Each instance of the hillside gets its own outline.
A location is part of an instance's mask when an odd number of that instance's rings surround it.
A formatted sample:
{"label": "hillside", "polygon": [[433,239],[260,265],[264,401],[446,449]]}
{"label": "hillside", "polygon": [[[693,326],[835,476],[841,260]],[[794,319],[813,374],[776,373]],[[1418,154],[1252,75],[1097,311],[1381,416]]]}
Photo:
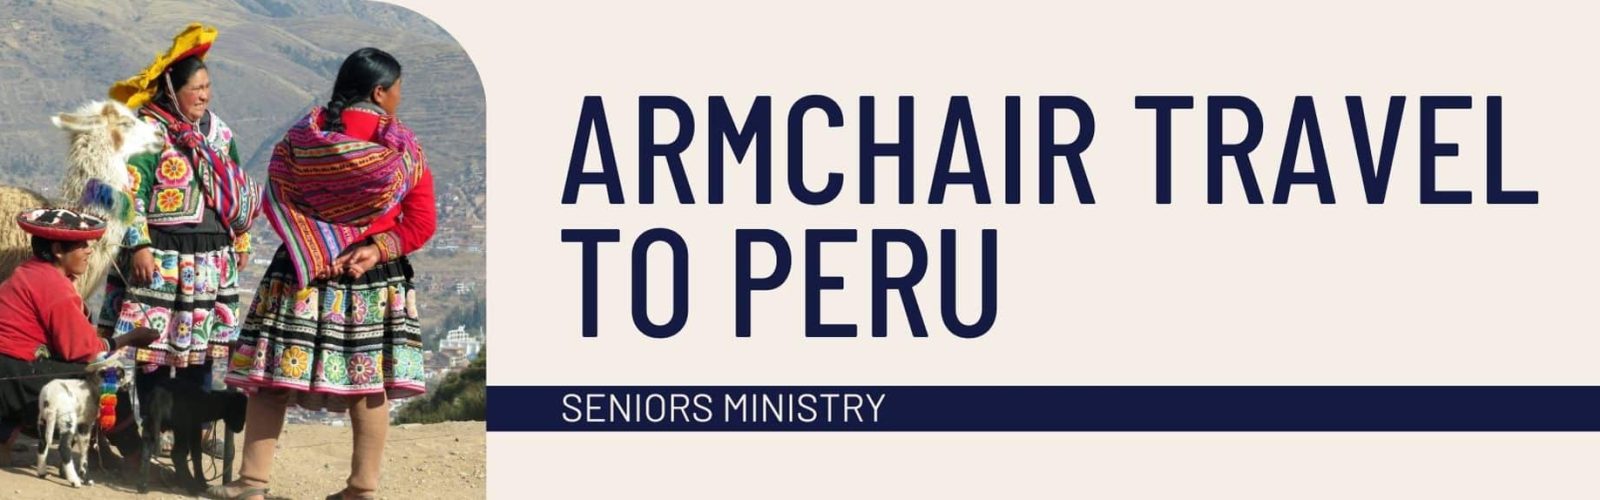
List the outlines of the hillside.
{"label": "hillside", "polygon": [[486,373],[487,353],[482,353],[469,367],[448,376],[435,387],[431,388],[426,396],[406,402],[395,419],[395,423],[418,423],[427,424],[454,421],[485,421],[487,408],[486,397]]}
{"label": "hillside", "polygon": [[[404,64],[405,98],[400,113],[423,141],[434,173],[440,223],[434,237],[421,253],[412,255],[423,300],[425,334],[430,337],[456,325],[443,325],[443,319],[482,300],[484,273],[485,169],[484,129],[485,103],[481,82],[467,54],[437,24],[401,7],[363,0],[0,0],[0,179],[0,183],[26,186],[48,194],[58,186],[66,147],[65,135],[50,124],[49,116],[105,97],[110,84],[141,69],[170,45],[172,36],[189,22],[198,21],[218,26],[219,37],[207,60],[214,83],[213,108],[234,130],[245,169],[262,182],[272,146],[292,122],[328,97],[339,64],[348,53],[365,46],[377,46],[394,54]],[[279,242],[263,217],[251,230],[258,242],[256,259],[270,259]],[[241,282],[246,304],[265,267],[265,261],[245,267]],[[461,282],[476,290],[468,296],[450,293]]]}
{"label": "hillside", "polygon": [[[326,101],[338,65],[349,52],[364,46],[377,46],[395,54],[405,67],[405,101],[400,114],[416,129],[428,151],[438,184],[469,200],[481,199],[484,183],[484,100],[481,83],[469,58],[446,32],[430,21],[401,7],[362,0],[220,0],[198,1],[130,0],[0,0],[0,152],[0,182],[49,189],[56,184],[58,166],[66,151],[62,134],[51,126],[47,117],[105,95],[110,84],[143,68],[185,23],[199,21],[217,26],[221,34],[207,61],[214,81],[214,110],[236,131],[242,159],[251,173],[263,175],[271,146],[286,128],[312,105]],[[481,222],[483,216],[480,202],[457,214]]]}

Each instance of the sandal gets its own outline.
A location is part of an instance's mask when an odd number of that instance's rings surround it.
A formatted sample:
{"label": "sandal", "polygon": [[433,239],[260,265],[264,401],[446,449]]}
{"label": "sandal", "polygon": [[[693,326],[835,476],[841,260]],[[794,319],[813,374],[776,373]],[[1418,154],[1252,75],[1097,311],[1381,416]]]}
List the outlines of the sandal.
{"label": "sandal", "polygon": [[204,497],[219,500],[242,500],[258,496],[265,498],[269,491],[268,487],[241,487],[242,489],[234,493],[229,492],[230,485],[224,484],[210,486],[206,491]]}
{"label": "sandal", "polygon": [[365,500],[376,500],[377,498],[376,493],[372,491],[362,493],[346,494],[350,491],[347,489],[328,495],[324,500],[342,500],[346,499]]}

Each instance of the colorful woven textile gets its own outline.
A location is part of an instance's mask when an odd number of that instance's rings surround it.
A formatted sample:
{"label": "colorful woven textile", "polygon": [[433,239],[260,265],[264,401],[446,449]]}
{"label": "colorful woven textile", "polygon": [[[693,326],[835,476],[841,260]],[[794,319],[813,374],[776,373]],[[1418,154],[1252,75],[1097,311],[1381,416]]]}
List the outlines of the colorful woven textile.
{"label": "colorful woven textile", "polygon": [[304,288],[314,276],[331,269],[333,259],[359,238],[366,226],[397,205],[418,182],[427,167],[422,150],[411,131],[397,120],[388,117],[380,126],[375,142],[362,141],[340,133],[321,130],[323,108],[316,108],[291,128],[273,151],[269,167],[269,183],[265,194],[267,216],[289,253],[298,284]]}
{"label": "colorful woven textile", "polygon": [[390,400],[421,395],[426,389],[417,293],[409,278],[414,272],[405,257],[383,263],[357,278],[319,281],[306,288],[294,283],[286,251],[280,250],[268,267],[240,331],[238,350],[232,353],[226,384],[251,392],[261,389],[290,389],[290,403],[312,410],[344,411],[350,396],[385,393]]}
{"label": "colorful woven textile", "polygon": [[216,149],[194,125],[179,119],[160,106],[152,104],[140,108],[140,114],[156,121],[167,134],[169,143],[189,153],[188,161],[198,173],[205,193],[205,203],[218,212],[231,235],[245,234],[261,209],[257,185],[250,181],[241,167],[235,164],[229,155],[217,153]]}

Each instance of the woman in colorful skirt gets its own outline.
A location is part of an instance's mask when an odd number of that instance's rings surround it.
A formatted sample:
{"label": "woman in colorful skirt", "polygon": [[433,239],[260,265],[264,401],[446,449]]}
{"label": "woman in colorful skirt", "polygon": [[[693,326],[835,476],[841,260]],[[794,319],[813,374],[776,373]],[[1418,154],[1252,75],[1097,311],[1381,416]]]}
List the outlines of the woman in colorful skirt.
{"label": "woman in colorful skirt", "polygon": [[112,86],[111,95],[163,130],[167,141],[161,152],[133,157],[128,167],[137,212],[125,238],[119,273],[111,273],[98,325],[121,335],[137,326],[148,326],[164,334],[160,340],[135,354],[140,363],[184,368],[226,358],[226,348],[238,323],[237,268],[247,260],[250,249],[248,229],[260,210],[258,187],[247,177],[239,163],[231,129],[209,110],[212,82],[203,60],[216,37],[215,29],[192,23],[174,39],[172,47],[139,75]]}
{"label": "woman in colorful skirt", "polygon": [[[129,353],[143,368],[136,377],[142,408],[150,408],[149,398],[157,384],[179,383],[190,386],[220,387],[221,370],[226,366],[228,345],[239,323],[237,272],[250,253],[249,227],[260,211],[260,189],[243,172],[230,128],[210,110],[211,79],[204,60],[217,36],[216,29],[194,23],[175,36],[171,47],[140,73],[113,86],[108,93],[164,132],[165,144],[159,152],[131,157],[128,169],[134,214],[117,261],[117,272],[108,273],[104,303],[96,322],[103,333],[121,335],[141,326],[161,332],[158,341]],[[136,436],[117,440],[126,458],[135,457],[142,442]]]}
{"label": "woman in colorful skirt", "polygon": [[211,489],[212,498],[257,498],[266,495],[275,449],[288,406],[348,413],[355,436],[351,470],[344,489],[327,498],[373,498],[377,488],[391,400],[419,395],[425,391],[420,330],[411,267],[405,255],[419,249],[433,234],[435,222],[432,178],[417,140],[394,114],[401,100],[401,66],[390,54],[369,47],[352,53],[341,66],[330,102],[297,122],[273,151],[265,199],[268,218],[284,243],[269,266],[246,319],[225,381],[250,393],[240,480]]}

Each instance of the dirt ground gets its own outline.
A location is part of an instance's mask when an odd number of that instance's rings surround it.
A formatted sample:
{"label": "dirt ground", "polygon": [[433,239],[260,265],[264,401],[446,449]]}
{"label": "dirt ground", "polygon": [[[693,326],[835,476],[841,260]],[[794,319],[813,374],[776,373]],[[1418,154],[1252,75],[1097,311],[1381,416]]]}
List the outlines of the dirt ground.
{"label": "dirt ground", "polygon": [[[450,422],[438,424],[396,426],[391,428],[386,449],[380,498],[479,499],[486,497],[486,430],[483,422]],[[270,498],[297,499],[319,499],[342,488],[348,472],[350,453],[350,432],[349,428],[318,425],[286,425],[275,462]],[[150,499],[195,498],[161,484],[159,478],[151,481],[152,491],[146,495],[139,494],[131,481],[125,481],[115,472],[89,471],[95,485],[74,489],[60,476],[58,466],[48,466],[49,477],[36,478],[33,465],[36,456],[30,439],[26,451],[14,451],[12,461],[0,469],[0,499],[101,499],[134,498]],[[213,468],[221,466],[221,460],[204,459],[208,475],[218,475]],[[158,462],[170,470],[170,462],[163,456]],[[51,464],[55,463],[55,454],[51,452]]]}

